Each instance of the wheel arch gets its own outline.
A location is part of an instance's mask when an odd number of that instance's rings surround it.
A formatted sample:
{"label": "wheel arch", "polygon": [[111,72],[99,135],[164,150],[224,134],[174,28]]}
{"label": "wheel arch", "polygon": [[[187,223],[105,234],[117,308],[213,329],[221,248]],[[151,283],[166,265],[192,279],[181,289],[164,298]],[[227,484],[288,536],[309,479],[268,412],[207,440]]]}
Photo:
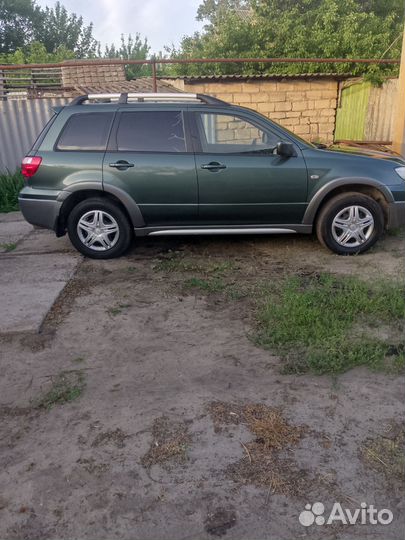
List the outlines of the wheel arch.
{"label": "wheel arch", "polygon": [[93,197],[106,198],[115,202],[125,213],[130,223],[134,227],[143,227],[145,224],[141,211],[136,203],[126,192],[115,186],[107,185],[103,187],[101,182],[84,182],[70,186],[67,190],[62,191],[58,199],[63,201],[59,214],[57,234],[60,236],[64,234],[66,229],[66,224],[67,218],[74,206],[85,199]]}
{"label": "wheel arch", "polygon": [[324,185],[313,197],[309,203],[303,218],[303,224],[312,225],[316,223],[320,211],[324,204],[335,196],[347,192],[358,192],[369,196],[381,205],[383,211],[385,224],[386,226],[388,219],[388,204],[395,201],[388,187],[372,179],[366,178],[343,178]]}

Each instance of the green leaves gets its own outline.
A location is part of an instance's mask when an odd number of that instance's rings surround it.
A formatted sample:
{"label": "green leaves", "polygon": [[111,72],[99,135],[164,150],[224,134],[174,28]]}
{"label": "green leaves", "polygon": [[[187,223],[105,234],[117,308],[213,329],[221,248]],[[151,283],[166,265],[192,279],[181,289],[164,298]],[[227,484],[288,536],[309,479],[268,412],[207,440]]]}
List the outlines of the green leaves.
{"label": "green leaves", "polygon": [[[245,2],[226,0],[204,0],[198,11],[199,18],[209,22],[203,32],[184,38],[179,49],[170,50],[173,57],[305,57],[380,58],[402,32],[404,13],[399,0],[362,0],[269,0],[249,0]],[[247,74],[264,72],[294,74],[313,72],[335,72],[356,74],[377,73],[389,74],[396,73],[398,68],[389,65],[371,66],[350,63],[336,64],[302,64],[242,65],[234,66],[225,64],[174,67],[174,71],[179,74],[229,73],[242,72]],[[389,57],[399,58],[402,40],[398,39],[389,50]]]}
{"label": "green leaves", "polygon": [[0,0],[0,55],[17,55],[16,57],[10,56],[1,60],[10,63],[26,63],[32,61],[32,55],[38,57],[38,47],[42,46],[41,54],[38,61],[43,62],[57,61],[62,59],[91,57],[96,55],[98,42],[92,36],[93,29],[92,24],[85,26],[82,17],[74,13],[70,14],[60,2],[56,2],[55,7],[42,9],[31,0],[17,0],[6,2]]}

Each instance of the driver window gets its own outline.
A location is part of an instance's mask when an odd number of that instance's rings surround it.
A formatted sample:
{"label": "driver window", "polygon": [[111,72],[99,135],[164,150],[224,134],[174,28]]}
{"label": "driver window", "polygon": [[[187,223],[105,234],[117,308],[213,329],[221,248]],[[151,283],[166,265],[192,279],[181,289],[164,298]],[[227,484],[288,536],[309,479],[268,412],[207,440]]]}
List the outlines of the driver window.
{"label": "driver window", "polygon": [[204,153],[242,153],[266,151],[272,153],[279,140],[279,136],[263,130],[241,117],[226,114],[204,113],[200,113],[200,125],[202,149]]}

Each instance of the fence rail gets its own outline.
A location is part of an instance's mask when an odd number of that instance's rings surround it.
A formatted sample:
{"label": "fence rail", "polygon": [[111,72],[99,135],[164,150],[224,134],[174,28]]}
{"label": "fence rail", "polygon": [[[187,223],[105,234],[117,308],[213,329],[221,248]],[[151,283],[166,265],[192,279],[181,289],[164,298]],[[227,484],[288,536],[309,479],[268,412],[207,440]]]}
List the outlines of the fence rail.
{"label": "fence rail", "polygon": [[157,69],[159,65],[182,64],[202,64],[206,63],[211,64],[215,63],[228,64],[256,63],[261,64],[284,64],[298,63],[337,64],[346,63],[350,64],[379,65],[400,65],[400,59],[387,59],[381,58],[377,59],[357,58],[253,58],[179,58],[175,59],[171,58],[153,58],[139,60],[117,59],[107,59],[85,60],[67,61],[60,63],[39,64],[11,65],[0,65],[0,92],[1,90],[1,74],[3,71],[3,78],[7,72],[14,72],[20,70],[33,70],[37,69],[41,70],[53,68],[61,70],[64,67],[87,66],[129,65],[150,65],[153,79],[153,92],[157,90]]}
{"label": "fence rail", "polygon": [[36,68],[23,65],[17,70],[9,70],[0,68],[0,99],[4,99],[9,94],[14,92],[29,91],[35,91],[47,89],[57,89],[62,87],[62,67],[46,67]]}

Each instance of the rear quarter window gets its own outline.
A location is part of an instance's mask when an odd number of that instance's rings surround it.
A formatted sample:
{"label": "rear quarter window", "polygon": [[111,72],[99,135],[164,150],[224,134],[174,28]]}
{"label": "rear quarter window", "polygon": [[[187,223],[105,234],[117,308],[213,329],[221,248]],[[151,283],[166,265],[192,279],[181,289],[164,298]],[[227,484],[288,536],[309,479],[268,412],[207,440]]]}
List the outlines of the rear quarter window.
{"label": "rear quarter window", "polygon": [[62,151],[105,151],[113,117],[113,113],[105,112],[106,113],[85,113],[75,114],[69,117],[60,135],[56,144],[56,149]]}

